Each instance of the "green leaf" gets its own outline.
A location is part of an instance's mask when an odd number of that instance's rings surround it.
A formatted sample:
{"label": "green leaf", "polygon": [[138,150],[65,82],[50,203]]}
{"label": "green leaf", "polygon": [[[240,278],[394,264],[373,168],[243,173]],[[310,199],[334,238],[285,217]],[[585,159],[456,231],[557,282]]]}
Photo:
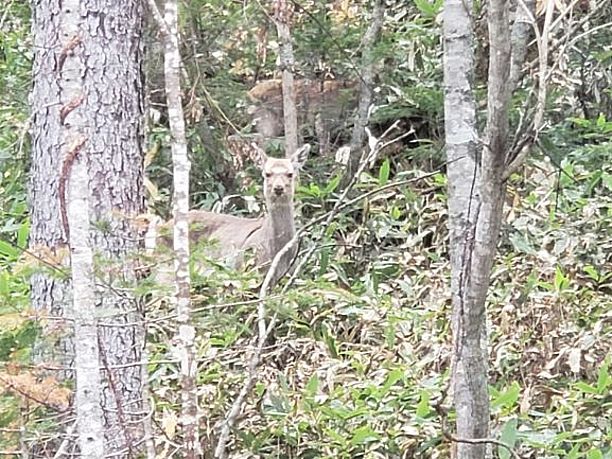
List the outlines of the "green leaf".
{"label": "green leaf", "polygon": [[584,266],[583,270],[592,280],[596,282],[598,281],[600,276],[599,275],[598,271],[591,265],[588,265]]}
{"label": "green leaf", "polygon": [[586,457],[588,459],[603,459],[603,454],[600,449],[592,449],[588,451]]}
{"label": "green leaf", "polygon": [[[500,441],[505,444],[510,448],[514,448],[517,438],[517,430],[518,422],[516,418],[513,418],[506,422],[501,432]],[[511,459],[511,454],[508,449],[498,445],[498,454],[500,459]]]}
{"label": "green leaf", "polygon": [[576,388],[582,392],[592,394],[598,394],[598,392],[597,388],[593,387],[593,386],[581,381],[580,381],[575,384]]}
{"label": "green leaf", "polygon": [[567,454],[566,459],[578,459],[581,455],[580,451],[581,445],[581,443],[576,443],[572,448]]}
{"label": "green leaf", "polygon": [[564,275],[562,270],[561,270],[560,266],[556,266],[554,283],[555,289],[558,293],[559,292],[563,290],[567,287],[568,283],[567,279]]}
{"label": "green leaf", "polygon": [[442,2],[436,0],[433,5],[426,0],[414,0],[415,4],[421,13],[428,17],[435,17],[442,6]]}
{"label": "green leaf", "polygon": [[373,441],[377,441],[380,437],[380,435],[368,426],[363,426],[365,427],[360,427],[355,430],[352,437],[350,441],[351,445],[355,446],[373,442]]}
{"label": "green leaf", "polygon": [[337,175],[332,178],[324,189],[322,194],[324,195],[328,195],[334,192],[339,184],[340,183],[341,175]]}
{"label": "green leaf", "polygon": [[610,174],[606,172],[604,172],[601,177],[602,184],[609,190],[612,190],[612,174]]}
{"label": "green leaf", "polygon": [[4,256],[8,258],[16,259],[19,257],[20,253],[19,249],[18,249],[11,244],[8,243],[4,241],[0,240],[0,256]]}
{"label": "green leaf", "polygon": [[345,446],[346,442],[346,438],[344,435],[340,434],[335,431],[330,429],[326,429],[325,432],[327,436],[328,436],[339,445]]}
{"label": "green leaf", "polygon": [[389,178],[390,172],[390,163],[388,157],[383,163],[380,168],[378,182],[379,186],[383,186],[387,184]]}
{"label": "green leaf", "polygon": [[326,325],[322,325],[322,336],[324,341],[327,346],[330,353],[334,358],[338,358],[338,352],[335,338],[331,335]]}
{"label": "green leaf", "polygon": [[387,374],[387,377],[381,391],[384,394],[386,394],[390,388],[403,378],[404,374],[403,370],[398,368],[393,370]]}
{"label": "green leaf", "polygon": [[428,391],[420,391],[420,398],[416,408],[416,415],[421,418],[425,418],[430,414],[431,410],[429,405],[430,399],[430,395]]}
{"label": "green leaf", "polygon": [[29,235],[30,226],[28,220],[20,225],[19,229],[17,233],[17,243],[18,247],[23,248],[25,248],[27,244],[27,240]]}
{"label": "green leaf", "polygon": [[318,377],[315,373],[309,380],[305,388],[306,392],[306,394],[310,397],[314,397],[316,394],[318,390],[319,384],[319,379]]}
{"label": "green leaf", "polygon": [[257,396],[258,397],[262,397],[266,390],[266,387],[264,383],[258,382],[255,387],[255,392]]}
{"label": "green leaf", "polygon": [[520,393],[520,387],[519,385],[515,380],[508,389],[500,393],[494,401],[493,399],[492,406],[497,407],[503,406],[507,408],[512,408],[516,403],[519,397]]}
{"label": "green leaf", "polygon": [[8,271],[0,271],[0,295],[7,296],[10,294],[8,277],[9,277]]}
{"label": "green leaf", "polygon": [[610,375],[609,370],[610,356],[608,355],[604,361],[598,372],[597,391],[599,394],[603,394],[606,389],[612,382],[612,378]]}
{"label": "green leaf", "polygon": [[322,276],[327,270],[328,264],[329,266],[330,250],[327,248],[325,248],[321,250],[319,260],[319,275]]}

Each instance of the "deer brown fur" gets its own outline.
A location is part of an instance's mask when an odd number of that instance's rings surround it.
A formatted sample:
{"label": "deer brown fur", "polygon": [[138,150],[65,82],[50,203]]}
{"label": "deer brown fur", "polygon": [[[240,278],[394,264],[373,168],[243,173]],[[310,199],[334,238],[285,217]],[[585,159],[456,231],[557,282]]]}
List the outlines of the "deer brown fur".
{"label": "deer brown fur", "polygon": [[[249,250],[254,250],[256,263],[263,271],[267,271],[273,258],[295,235],[294,199],[296,178],[299,170],[310,150],[310,145],[306,144],[295,152],[291,159],[268,157],[265,152],[255,145],[264,181],[264,196],[268,213],[259,218],[247,218],[198,210],[189,211],[190,240],[193,245],[206,240],[212,242],[211,249],[207,251],[211,256],[227,262],[234,268],[239,268],[243,263],[243,254]],[[173,220],[155,227],[156,245],[171,247],[172,243],[171,232],[173,225]],[[287,271],[295,254],[295,247],[283,256],[272,278],[271,286],[275,284]]]}

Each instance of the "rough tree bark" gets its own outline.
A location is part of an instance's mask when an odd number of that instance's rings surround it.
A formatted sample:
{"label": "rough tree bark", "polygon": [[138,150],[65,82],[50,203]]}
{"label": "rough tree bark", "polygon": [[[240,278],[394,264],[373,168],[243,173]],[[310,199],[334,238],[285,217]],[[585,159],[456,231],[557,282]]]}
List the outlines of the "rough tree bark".
{"label": "rough tree bark", "polygon": [[[141,315],[132,296],[113,287],[131,285],[134,280],[132,265],[124,259],[138,248],[137,231],[131,219],[143,212],[142,171],[143,118],[142,43],[143,10],[140,2],[121,3],[104,0],[66,1],[33,2],[34,62],[34,84],[32,92],[32,131],[33,147],[30,194],[32,227],[30,245],[40,254],[64,253],[68,236],[65,186],[74,167],[81,167],[76,161],[83,161],[88,173],[87,188],[80,191],[88,194],[88,211],[91,222],[88,242],[106,266],[96,273],[96,318],[100,345],[102,405],[104,411],[106,452],[117,457],[134,455],[137,443],[142,439],[142,422],[147,413],[143,413],[141,355],[144,335]],[[36,309],[62,316],[66,310],[69,291],[67,284],[42,273],[32,278],[32,302]],[[77,114],[82,120],[82,139],[76,144],[66,136]],[[59,349],[65,354],[64,363],[72,362],[70,345]],[[75,73],[68,72],[73,59],[82,69]],[[70,87],[79,84],[79,92],[71,92]]]}
{"label": "rough tree bark", "polygon": [[[69,104],[63,88],[65,83],[57,73],[56,62],[68,52],[70,39],[61,31],[73,20],[52,12],[59,11],[59,0],[54,2],[41,2],[33,5],[32,29],[34,58],[33,65],[33,85],[31,96],[32,124],[31,128],[32,150],[29,190],[29,202],[31,223],[29,245],[32,252],[61,268],[66,261],[68,237],[64,230],[60,213],[59,186],[63,160],[65,153],[64,126],[60,116],[60,108]],[[31,293],[32,305],[39,313],[60,317],[69,303],[69,283],[53,273],[41,272],[31,276]],[[45,338],[36,344],[35,357],[39,361],[68,368],[72,363],[73,351],[69,337],[70,331],[64,322],[56,321],[42,326]],[[68,50],[62,54],[62,49]],[[72,374],[67,370],[66,375]]]}
{"label": "rough tree bark", "polygon": [[285,144],[285,157],[290,158],[297,151],[299,143],[298,127],[293,73],[294,63],[294,58],[290,27],[293,10],[293,5],[286,0],[276,0],[274,6],[275,12],[274,16],[278,35],[280,43],[279,50],[279,67],[282,73],[283,116],[284,120]]}
{"label": "rough tree bark", "polygon": [[178,36],[178,6],[176,0],[166,0],[164,18],[159,11],[154,0],[149,0],[148,4],[158,24],[164,40],[164,75],[169,123],[172,136],[173,184],[174,188],[173,199],[173,244],[175,259],[176,306],[178,325],[178,333],[176,338],[177,350],[181,364],[181,423],[183,431],[183,456],[189,459],[199,457],[202,453],[199,439],[196,377],[197,369],[195,346],[195,328],[192,323],[192,309],[190,297],[189,238],[188,214],[189,210],[189,179],[190,163],[187,153],[187,144],[180,83],[181,65]]}
{"label": "rough tree bark", "polygon": [[365,130],[369,120],[369,110],[372,103],[372,94],[374,82],[374,47],[379,36],[384,20],[385,8],[384,1],[380,0],[376,0],[372,14],[371,21],[361,41],[360,91],[358,108],[352,132],[350,147],[350,154],[344,179],[345,184],[349,182],[359,167],[365,135]]}
{"label": "rough tree bark", "polygon": [[[507,2],[503,0],[490,0],[488,17],[490,52],[488,83],[487,125],[483,145],[479,147],[472,86],[473,56],[472,3],[461,0],[446,0],[444,15],[444,40],[445,122],[447,155],[450,162],[448,167],[449,217],[451,244],[451,283],[453,310],[454,352],[452,378],[455,408],[457,415],[456,426],[458,439],[484,439],[488,437],[490,413],[487,380],[486,296],[501,222],[503,201],[505,189],[503,179],[508,123],[510,55],[510,35]],[[461,459],[480,459],[486,456],[486,443],[474,444],[458,442],[455,456]]]}

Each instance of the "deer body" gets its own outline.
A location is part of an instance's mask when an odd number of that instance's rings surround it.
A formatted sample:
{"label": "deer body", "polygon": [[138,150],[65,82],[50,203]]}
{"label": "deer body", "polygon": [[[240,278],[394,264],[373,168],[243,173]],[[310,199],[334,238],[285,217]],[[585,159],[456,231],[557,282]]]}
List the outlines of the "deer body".
{"label": "deer body", "polygon": [[[296,177],[299,168],[305,159],[310,149],[310,145],[306,144],[295,153],[291,159],[269,157],[261,150],[257,148],[264,179],[264,190],[267,212],[262,218],[248,218],[197,210],[190,211],[188,215],[190,231],[190,240],[193,245],[206,240],[211,241],[212,247],[208,252],[210,256],[226,261],[232,268],[240,268],[244,260],[243,256],[246,251],[253,250],[258,267],[266,272],[275,256],[295,235],[294,199]],[[172,246],[171,230],[173,226],[173,220],[158,227],[155,237],[156,245]],[[286,273],[297,249],[294,247],[283,256],[272,278],[271,286]]]}

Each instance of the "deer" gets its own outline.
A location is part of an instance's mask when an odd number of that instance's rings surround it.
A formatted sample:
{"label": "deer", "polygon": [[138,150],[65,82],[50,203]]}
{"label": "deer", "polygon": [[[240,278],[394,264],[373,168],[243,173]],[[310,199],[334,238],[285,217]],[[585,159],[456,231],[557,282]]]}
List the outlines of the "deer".
{"label": "deer", "polygon": [[[192,245],[207,241],[211,241],[211,248],[205,252],[213,258],[226,261],[231,268],[240,269],[244,263],[244,253],[249,250],[254,250],[256,264],[263,273],[267,272],[274,258],[296,234],[294,200],[297,175],[310,151],[310,145],[306,144],[293,153],[290,158],[277,158],[268,156],[259,146],[253,144],[257,158],[256,162],[262,172],[263,180],[263,189],[267,213],[258,218],[249,218],[200,210],[191,210],[188,214],[190,233],[190,241]],[[151,221],[145,240],[145,247],[159,246],[172,247],[172,236],[173,220],[160,224]],[[271,278],[270,286],[275,285],[289,269],[297,251],[295,244],[293,248],[284,253]]]}

